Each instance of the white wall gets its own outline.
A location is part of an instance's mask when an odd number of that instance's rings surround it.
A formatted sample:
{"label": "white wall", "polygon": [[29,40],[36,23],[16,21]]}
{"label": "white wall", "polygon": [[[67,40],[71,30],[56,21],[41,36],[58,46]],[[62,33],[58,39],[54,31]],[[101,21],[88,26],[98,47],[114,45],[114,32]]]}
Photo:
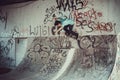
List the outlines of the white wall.
{"label": "white wall", "polygon": [[27,41],[28,40],[24,38],[22,39],[18,38],[17,40],[16,38],[16,66],[18,66],[23,59],[25,55],[27,48],[27,43],[28,45]]}
{"label": "white wall", "polygon": [[[51,34],[51,27],[53,26],[54,22],[49,22],[49,20],[47,24],[44,24],[45,15],[48,14],[50,15],[50,13],[46,13],[46,9],[48,8],[49,9],[54,6],[56,7],[57,5],[56,0],[41,0],[30,3],[32,2],[30,2],[21,4],[12,5],[1,8],[4,16],[7,12],[7,24],[6,29],[4,29],[5,21],[4,23],[0,23],[1,29],[1,34],[0,36],[4,36],[5,37],[10,36],[11,31],[15,28],[13,27],[17,27],[17,31],[20,32],[20,36],[19,34],[16,34],[16,37],[20,37],[26,36],[24,37],[41,36],[47,36]],[[83,31],[82,32],[83,35],[90,34],[96,35],[107,34],[113,34],[118,33],[120,29],[119,26],[119,6],[116,1],[119,1],[117,0],[103,0],[97,1],[93,0],[89,0],[87,7],[87,8],[80,10],[84,12],[90,10],[92,9],[90,8],[95,8],[93,9],[97,12],[102,12],[102,14],[103,16],[95,20],[95,21],[102,22],[106,22],[104,23],[111,22],[112,24],[116,23],[115,30],[113,25],[113,31],[109,32],[105,31],[100,32],[100,30],[96,31],[91,31],[93,32],[88,33],[85,31],[89,31],[90,28],[85,27],[84,29],[79,28],[78,31],[79,32]],[[38,34],[34,35],[30,35],[30,25],[31,27],[33,32],[35,27],[37,32],[38,29]],[[65,12],[61,10],[60,12],[61,12],[67,16],[71,13],[68,11]],[[51,14],[58,14],[59,10],[55,8],[56,11]],[[51,15],[49,19],[51,20],[52,19]],[[60,16],[59,14],[58,16]]]}

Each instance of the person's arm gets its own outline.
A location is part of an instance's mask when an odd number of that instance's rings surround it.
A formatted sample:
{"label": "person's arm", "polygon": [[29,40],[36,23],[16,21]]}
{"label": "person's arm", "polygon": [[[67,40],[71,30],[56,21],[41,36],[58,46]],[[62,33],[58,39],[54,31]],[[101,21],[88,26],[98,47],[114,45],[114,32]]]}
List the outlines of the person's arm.
{"label": "person's arm", "polygon": [[64,28],[62,27],[61,27],[54,33],[56,34]]}

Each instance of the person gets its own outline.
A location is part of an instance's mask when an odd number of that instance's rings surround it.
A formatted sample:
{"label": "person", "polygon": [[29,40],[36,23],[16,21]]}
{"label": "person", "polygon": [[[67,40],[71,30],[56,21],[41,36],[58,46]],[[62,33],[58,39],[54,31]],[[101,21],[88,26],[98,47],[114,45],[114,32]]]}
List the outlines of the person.
{"label": "person", "polygon": [[74,21],[72,19],[64,18],[61,17],[57,18],[53,17],[55,18],[55,23],[53,24],[57,27],[59,27],[58,31],[57,29],[55,33],[57,34],[57,33],[63,29],[65,32],[66,37],[67,36],[72,35],[74,35],[77,40],[78,36],[78,33],[77,33],[73,31]]}

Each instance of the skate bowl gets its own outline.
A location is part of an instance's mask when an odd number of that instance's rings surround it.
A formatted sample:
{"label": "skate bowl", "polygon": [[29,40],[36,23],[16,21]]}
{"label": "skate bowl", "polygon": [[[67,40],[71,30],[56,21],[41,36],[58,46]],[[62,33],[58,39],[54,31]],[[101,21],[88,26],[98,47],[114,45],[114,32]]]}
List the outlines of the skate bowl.
{"label": "skate bowl", "polygon": [[[10,72],[6,74],[0,75],[0,80],[108,80],[108,79],[111,74],[115,63],[117,48],[117,39],[115,35],[89,35],[85,36],[79,36],[79,40],[76,40],[72,38],[63,36],[59,36],[55,37],[56,36],[48,37],[44,37],[28,38],[28,42],[29,46],[27,46],[26,50],[26,54],[25,54],[23,59],[20,63],[15,69]],[[32,40],[30,43],[29,40]]]}

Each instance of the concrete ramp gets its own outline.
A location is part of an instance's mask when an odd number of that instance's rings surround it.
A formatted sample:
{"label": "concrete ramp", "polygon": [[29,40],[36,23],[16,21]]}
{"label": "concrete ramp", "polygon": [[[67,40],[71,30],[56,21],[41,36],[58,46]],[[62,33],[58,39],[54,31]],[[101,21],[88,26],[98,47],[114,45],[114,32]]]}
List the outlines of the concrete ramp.
{"label": "concrete ramp", "polygon": [[116,36],[112,35],[103,35],[99,36],[80,36],[78,41],[69,37],[60,36],[58,37],[48,37],[30,38],[28,40],[28,46],[26,50],[26,53],[24,58],[17,68],[11,72],[7,74],[3,75],[0,76],[0,80],[107,80],[109,77],[111,73],[114,66],[117,48],[116,44],[117,44],[116,40]]}

